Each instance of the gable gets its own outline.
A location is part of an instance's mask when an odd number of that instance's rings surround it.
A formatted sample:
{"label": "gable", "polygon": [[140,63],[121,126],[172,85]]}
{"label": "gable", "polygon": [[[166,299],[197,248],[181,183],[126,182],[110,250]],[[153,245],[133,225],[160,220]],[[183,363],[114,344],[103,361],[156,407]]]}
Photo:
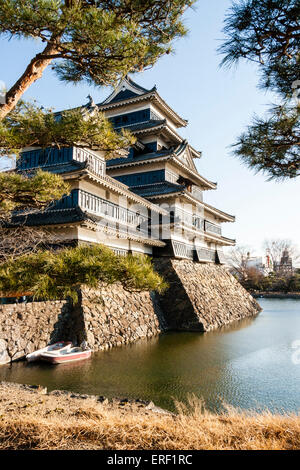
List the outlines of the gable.
{"label": "gable", "polygon": [[177,158],[189,168],[194,171],[197,171],[195,164],[188,145],[187,145],[183,151],[181,153],[177,154]]}
{"label": "gable", "polygon": [[140,96],[144,94],[149,93],[150,90],[144,88],[132,81],[129,77],[125,77],[118,85],[111,95],[107,99],[100,104],[105,105],[135,97]]}

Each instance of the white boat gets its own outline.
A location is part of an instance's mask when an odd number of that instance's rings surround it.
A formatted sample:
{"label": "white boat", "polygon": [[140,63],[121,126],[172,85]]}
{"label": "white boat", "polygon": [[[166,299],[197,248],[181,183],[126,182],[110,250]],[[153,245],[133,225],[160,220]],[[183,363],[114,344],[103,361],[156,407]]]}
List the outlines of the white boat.
{"label": "white boat", "polygon": [[66,351],[72,347],[72,343],[71,342],[67,342],[61,341],[47,346],[44,348],[35,351],[31,353],[26,355],[26,360],[29,362],[37,361],[37,360],[41,359],[41,355],[42,353],[51,352],[55,352],[59,351],[66,350]]}
{"label": "white boat", "polygon": [[61,350],[43,352],[40,356],[41,360],[49,362],[53,364],[59,364],[63,363],[79,361],[87,359],[91,357],[92,350],[88,348],[86,350],[82,347],[73,347],[68,349],[59,349]]}

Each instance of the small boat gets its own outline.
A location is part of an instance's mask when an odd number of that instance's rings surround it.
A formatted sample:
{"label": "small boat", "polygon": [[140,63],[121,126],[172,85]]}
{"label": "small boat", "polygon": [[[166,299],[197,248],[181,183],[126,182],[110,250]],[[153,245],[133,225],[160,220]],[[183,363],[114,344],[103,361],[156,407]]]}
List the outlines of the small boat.
{"label": "small boat", "polygon": [[41,359],[41,354],[43,353],[50,352],[54,352],[71,349],[70,348],[72,347],[72,342],[67,342],[61,341],[47,346],[44,348],[38,350],[26,355],[26,360],[29,362],[37,361],[37,360]]}
{"label": "small boat", "polygon": [[69,349],[63,349],[55,351],[44,352],[40,355],[41,360],[49,362],[53,364],[59,364],[63,363],[79,361],[87,359],[91,357],[91,349],[85,349],[82,347],[73,347]]}

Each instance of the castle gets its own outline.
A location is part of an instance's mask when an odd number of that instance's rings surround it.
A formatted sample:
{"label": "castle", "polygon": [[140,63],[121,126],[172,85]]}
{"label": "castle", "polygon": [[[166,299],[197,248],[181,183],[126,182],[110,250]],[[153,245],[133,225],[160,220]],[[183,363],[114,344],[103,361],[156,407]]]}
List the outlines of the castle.
{"label": "castle", "polygon": [[128,129],[136,138],[135,144],[125,152],[120,150],[108,161],[104,152],[97,152],[78,147],[37,149],[26,147],[17,163],[17,171],[29,173],[39,168],[62,175],[71,188],[70,194],[51,204],[45,211],[19,214],[16,219],[27,225],[45,227],[53,234],[54,244],[65,245],[104,243],[120,255],[141,253],[152,256],[154,267],[167,281],[169,288],[161,295],[155,292],[130,292],[117,283],[113,285],[102,285],[91,291],[81,285],[78,305],[67,300],[38,302],[29,298],[28,302],[0,305],[0,364],[16,360],[57,340],[68,340],[78,345],[85,339],[94,351],[101,350],[134,342],[141,338],[148,338],[167,330],[177,330],[205,332],[259,314],[260,307],[223,265],[225,261],[223,247],[235,245],[235,241],[223,236],[221,225],[225,222],[234,222],[234,217],[204,202],[203,192],[216,189],[216,185],[198,173],[194,161],[202,155],[177,133],[177,129],[188,124],[160,96],[155,87],[148,91],[126,77],[106,100],[97,105],[89,96],[89,103],[81,108],[83,113],[92,112],[96,106],[104,113],[116,129]]}
{"label": "castle", "polygon": [[202,263],[224,264],[223,246],[234,246],[235,241],[223,236],[221,224],[225,222],[234,222],[234,217],[204,202],[204,191],[217,189],[217,185],[199,174],[194,161],[202,155],[177,133],[177,129],[187,125],[187,121],[178,115],[161,97],[155,87],[149,90],[141,87],[127,76],[106,100],[97,105],[91,99],[86,107],[90,112],[96,105],[111,122],[116,130],[127,129],[136,137],[136,142],[128,152],[120,152],[110,160],[105,160],[105,153],[76,147],[59,149],[55,148],[42,149],[25,148],[17,164],[17,171],[27,172],[39,168],[59,174],[68,182],[71,188],[70,194],[55,202],[45,212],[26,215],[26,224],[47,227],[62,243],[104,243],[119,254],[141,253],[157,257],[169,257],[179,259],[187,259]]}

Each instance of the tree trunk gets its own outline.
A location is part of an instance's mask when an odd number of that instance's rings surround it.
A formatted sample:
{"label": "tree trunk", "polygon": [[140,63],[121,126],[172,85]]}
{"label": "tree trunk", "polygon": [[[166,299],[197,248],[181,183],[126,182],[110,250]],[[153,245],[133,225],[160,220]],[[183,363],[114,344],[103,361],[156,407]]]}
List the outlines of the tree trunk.
{"label": "tree trunk", "polygon": [[49,42],[45,48],[44,51],[36,55],[31,61],[22,75],[7,93],[6,96],[6,100],[5,104],[0,105],[0,120],[3,120],[10,111],[14,109],[14,108],[25,92],[35,81],[41,77],[46,67],[50,64],[53,59],[58,56],[59,52],[56,40],[55,42]]}

